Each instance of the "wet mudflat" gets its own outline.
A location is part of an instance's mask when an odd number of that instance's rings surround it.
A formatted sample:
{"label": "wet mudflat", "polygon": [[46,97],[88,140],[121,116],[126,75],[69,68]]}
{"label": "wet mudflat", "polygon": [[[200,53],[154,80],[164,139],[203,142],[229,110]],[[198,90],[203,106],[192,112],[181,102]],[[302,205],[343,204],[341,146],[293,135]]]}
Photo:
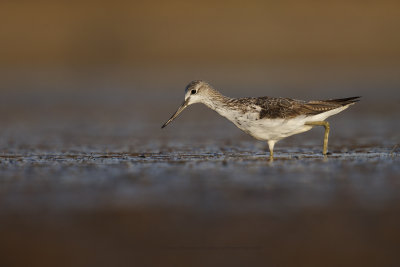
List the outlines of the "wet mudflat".
{"label": "wet mudflat", "polygon": [[361,152],[332,153],[327,157],[311,152],[302,152],[287,148],[272,162],[267,161],[267,154],[259,151],[222,151],[209,153],[176,151],[172,152],[144,153],[112,152],[98,153],[53,153],[0,155],[2,178],[2,202],[4,211],[27,211],[42,208],[55,211],[61,208],[66,210],[99,208],[103,206],[130,207],[164,207],[195,208],[200,210],[228,212],[267,211],[280,214],[296,208],[311,207],[323,207],[340,197],[349,198],[365,208],[382,206],[398,200],[400,187],[398,176],[400,169],[398,152],[385,149],[364,148]]}
{"label": "wet mudflat", "polygon": [[130,106],[126,97],[110,100],[108,94],[106,99],[80,106],[75,103],[74,109],[49,101],[32,109],[26,108],[26,103],[10,118],[3,117],[0,138],[0,266],[113,266],[316,266],[397,266],[400,240],[400,169],[399,126],[396,112],[381,113],[361,108],[347,111],[331,119],[330,155],[325,159],[322,155],[322,128],[281,141],[276,147],[276,160],[271,163],[267,161],[267,145],[248,137],[227,122],[201,107],[194,107],[163,131],[159,128],[175,108],[165,104],[158,107],[159,112],[138,113],[138,109],[147,111],[137,100],[131,110],[122,107]]}

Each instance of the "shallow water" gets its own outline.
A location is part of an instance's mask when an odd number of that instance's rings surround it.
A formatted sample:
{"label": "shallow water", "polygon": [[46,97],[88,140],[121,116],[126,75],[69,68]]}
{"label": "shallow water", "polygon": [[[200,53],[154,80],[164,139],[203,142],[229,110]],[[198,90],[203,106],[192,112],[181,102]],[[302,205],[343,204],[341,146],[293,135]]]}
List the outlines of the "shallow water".
{"label": "shallow water", "polygon": [[[282,207],[320,207],[336,200],[343,190],[361,205],[377,207],[398,199],[398,191],[400,184],[398,174],[400,170],[398,149],[382,149],[371,147],[360,148],[353,150],[346,148],[346,152],[334,152],[325,157],[320,153],[311,149],[298,150],[291,148],[281,149],[272,163],[268,161],[268,154],[259,150],[209,147],[214,152],[205,152],[200,149],[192,149],[188,147],[169,151],[136,153],[132,152],[66,152],[62,153],[40,152],[33,152],[17,154],[4,154],[0,156],[2,179],[1,187],[3,208],[7,210],[17,210],[35,209],[35,205],[51,210],[56,210],[62,207],[67,209],[84,208],[100,208],[104,205],[128,206],[175,206],[200,209],[243,211],[253,210],[282,212]],[[280,191],[287,192],[275,201],[271,203],[268,195]]]}
{"label": "shallow water", "polygon": [[[396,110],[384,112],[356,106],[332,118],[328,158],[321,155],[323,130],[318,129],[286,139],[276,145],[274,162],[268,162],[267,145],[245,135],[229,123],[202,107],[192,107],[163,131],[159,128],[174,110],[174,101],[157,102],[157,112],[150,112],[139,103],[144,99],[129,100],[105,94],[104,98],[76,103],[50,96],[39,105],[30,105],[31,98],[10,105],[20,107],[3,118],[0,136],[0,237],[1,265],[74,266],[146,265],[183,266],[257,265],[336,266],[340,264],[371,266],[396,266],[400,233],[400,168],[399,127]],[[126,108],[132,100],[133,109]],[[2,108],[7,109],[6,101]]]}

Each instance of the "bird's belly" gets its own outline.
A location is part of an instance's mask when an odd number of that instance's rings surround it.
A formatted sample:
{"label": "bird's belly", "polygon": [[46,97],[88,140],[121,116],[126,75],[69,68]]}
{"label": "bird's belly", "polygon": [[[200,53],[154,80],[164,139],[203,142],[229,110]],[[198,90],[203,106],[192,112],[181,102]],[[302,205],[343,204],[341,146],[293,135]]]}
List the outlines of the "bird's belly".
{"label": "bird's belly", "polygon": [[313,127],[305,125],[306,117],[299,117],[301,118],[289,119],[264,119],[248,121],[239,121],[234,124],[242,130],[255,138],[259,140],[275,140],[277,141],[289,136],[310,130]]}

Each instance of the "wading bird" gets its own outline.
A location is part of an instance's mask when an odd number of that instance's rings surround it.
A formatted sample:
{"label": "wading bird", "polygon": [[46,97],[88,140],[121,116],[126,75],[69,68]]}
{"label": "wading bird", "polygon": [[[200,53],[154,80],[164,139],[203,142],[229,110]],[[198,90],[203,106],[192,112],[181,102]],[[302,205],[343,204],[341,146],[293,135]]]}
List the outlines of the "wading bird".
{"label": "wading bird", "polygon": [[270,152],[270,160],[273,160],[273,151],[275,143],[282,139],[292,135],[304,132],[309,130],[316,126],[323,126],[325,130],[323,148],[323,155],[327,154],[328,139],[330,127],[326,119],[344,110],[356,102],[358,102],[360,97],[353,97],[337,99],[310,101],[305,101],[286,98],[262,97],[230,98],[223,95],[204,81],[199,80],[190,82],[185,89],[185,96],[184,101],[178,109],[162,127],[163,129],[178,116],[185,108],[192,104],[198,103],[202,103],[222,116],[234,123],[237,127],[258,140],[267,141]]}

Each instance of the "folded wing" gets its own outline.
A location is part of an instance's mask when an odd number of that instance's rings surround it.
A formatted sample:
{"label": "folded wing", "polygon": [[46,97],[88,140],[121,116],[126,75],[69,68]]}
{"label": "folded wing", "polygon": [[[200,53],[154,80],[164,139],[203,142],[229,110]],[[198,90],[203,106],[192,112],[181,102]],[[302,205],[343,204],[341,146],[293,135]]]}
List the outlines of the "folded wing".
{"label": "folded wing", "polygon": [[287,98],[279,98],[261,97],[259,98],[254,98],[254,105],[261,107],[260,115],[260,119],[266,118],[270,119],[283,118],[291,118],[303,115],[308,116],[315,115],[331,110],[341,107],[353,104],[359,101],[359,97],[353,97],[338,99],[323,100],[311,101],[304,101]]}

